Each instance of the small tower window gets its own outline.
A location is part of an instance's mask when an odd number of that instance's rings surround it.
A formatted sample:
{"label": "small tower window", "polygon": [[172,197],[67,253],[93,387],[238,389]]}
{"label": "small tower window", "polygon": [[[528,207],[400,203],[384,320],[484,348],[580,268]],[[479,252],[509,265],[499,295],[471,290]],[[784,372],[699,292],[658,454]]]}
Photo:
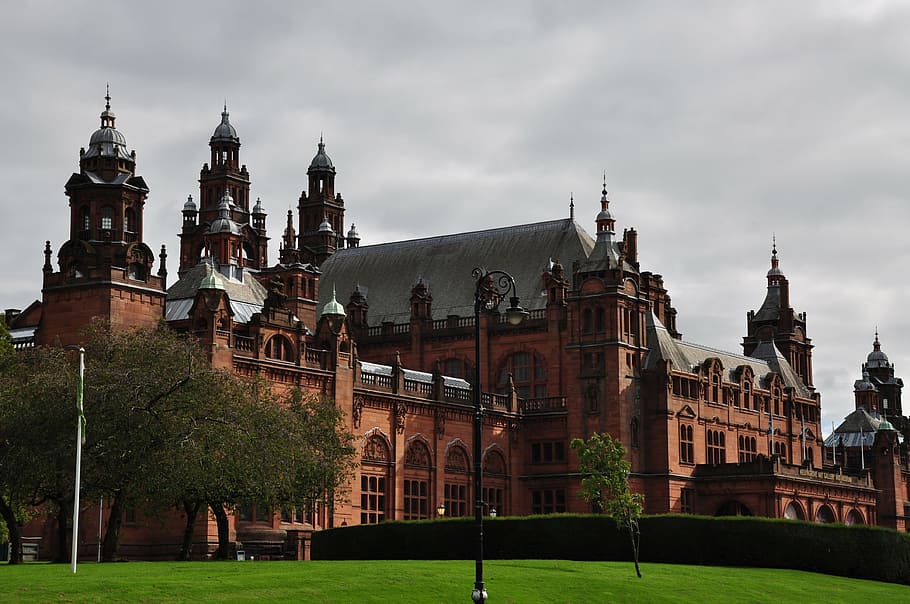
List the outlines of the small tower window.
{"label": "small tower window", "polygon": [[135,211],[131,208],[127,208],[125,212],[125,230],[128,232],[136,232],[136,224]]}
{"label": "small tower window", "polygon": [[91,227],[91,222],[89,209],[86,207],[81,207],[81,215],[82,231],[89,231]]}
{"label": "small tower window", "polygon": [[102,207],[101,228],[105,230],[109,230],[113,228],[113,208],[109,206]]}

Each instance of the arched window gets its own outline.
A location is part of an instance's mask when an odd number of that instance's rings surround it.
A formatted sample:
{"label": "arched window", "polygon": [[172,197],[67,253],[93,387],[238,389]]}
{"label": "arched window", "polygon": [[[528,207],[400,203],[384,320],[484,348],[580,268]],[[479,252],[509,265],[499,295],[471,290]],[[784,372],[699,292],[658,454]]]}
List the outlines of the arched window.
{"label": "arched window", "polygon": [[717,430],[707,430],[707,463],[715,465],[725,463],[725,435],[723,431]]}
{"label": "arched window", "polygon": [[802,510],[800,506],[794,502],[789,502],[784,511],[784,518],[794,520],[804,520],[804,515]]}
{"label": "arched window", "polygon": [[385,439],[379,434],[372,434],[365,442],[361,459],[361,524],[369,524],[382,522],[386,517],[389,482],[388,478],[391,459],[389,446]]}
{"label": "arched window", "polygon": [[499,516],[507,515],[508,511],[505,506],[508,501],[508,480],[507,469],[503,455],[499,450],[492,449],[483,458],[483,500],[485,504],[485,514],[490,514],[494,509]]}
{"label": "arched window", "polygon": [[778,442],[774,442],[773,446],[774,454],[778,455],[781,459],[786,460],[787,456],[787,447],[786,443]]}
{"label": "arched window", "polygon": [[294,362],[294,356],[293,347],[290,341],[285,337],[281,335],[275,335],[266,342],[264,354],[267,358],[290,362]]}
{"label": "arched window", "polygon": [[470,464],[467,452],[459,443],[450,446],[446,452],[445,463],[444,502],[447,516],[458,517],[471,515],[473,507],[468,504],[471,500],[470,488]]}
{"label": "arched window", "polygon": [[738,440],[739,442],[739,463],[748,463],[754,461],[757,456],[757,446],[756,439],[753,437],[741,435]]}
{"label": "arched window", "polygon": [[431,458],[429,449],[424,441],[415,439],[407,447],[405,454],[404,503],[404,520],[429,518],[430,505],[429,494]]}
{"label": "arched window", "polygon": [[594,322],[594,326],[595,332],[600,334],[605,332],[605,313],[603,308],[597,307],[595,310]]}
{"label": "arched window", "polygon": [[519,398],[547,398],[547,369],[545,361],[542,356],[529,352],[518,352],[510,355],[500,367],[498,374],[497,386],[498,392],[505,392],[508,386],[508,377],[511,373]]}
{"label": "arched window", "polygon": [[693,464],[694,462],[694,446],[693,429],[691,425],[684,424],[680,426],[680,463]]}
{"label": "arched window", "polygon": [[819,523],[831,523],[835,522],[835,517],[833,512],[831,508],[827,505],[822,505],[816,512],[815,521]]}
{"label": "arched window", "polygon": [[844,523],[848,525],[861,525],[865,524],[862,514],[856,509],[851,509],[845,518]]}

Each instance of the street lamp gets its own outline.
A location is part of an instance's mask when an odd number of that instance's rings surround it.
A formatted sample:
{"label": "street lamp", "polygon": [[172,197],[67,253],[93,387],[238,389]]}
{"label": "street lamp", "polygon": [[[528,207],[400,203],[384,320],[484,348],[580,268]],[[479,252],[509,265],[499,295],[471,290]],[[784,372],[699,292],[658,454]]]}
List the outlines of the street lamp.
{"label": "street lamp", "polygon": [[443,517],[445,513],[446,508],[444,503],[439,503],[437,507],[436,508],[437,516],[439,517]]}
{"label": "street lamp", "polygon": [[486,603],[488,595],[483,583],[483,511],[484,505],[482,493],[482,421],[483,413],[481,383],[481,346],[480,319],[482,311],[489,312],[497,311],[502,301],[508,297],[510,306],[505,311],[506,320],[512,325],[519,325],[529,313],[519,305],[519,299],[514,278],[508,273],[500,270],[488,271],[483,268],[473,268],[472,275],[476,281],[474,302],[475,348],[475,377],[473,387],[474,416],[473,423],[474,490],[475,502],[475,522],[477,533],[477,544],[475,566],[475,582],[471,597],[473,602],[480,604]]}

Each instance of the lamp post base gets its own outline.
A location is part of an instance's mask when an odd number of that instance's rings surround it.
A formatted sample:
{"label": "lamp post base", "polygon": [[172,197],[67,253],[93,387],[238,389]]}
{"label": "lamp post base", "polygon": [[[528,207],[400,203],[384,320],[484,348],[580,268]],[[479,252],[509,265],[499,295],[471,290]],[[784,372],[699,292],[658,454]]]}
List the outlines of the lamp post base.
{"label": "lamp post base", "polygon": [[486,590],[483,588],[475,588],[472,592],[472,601],[477,604],[484,604],[487,600],[488,595]]}

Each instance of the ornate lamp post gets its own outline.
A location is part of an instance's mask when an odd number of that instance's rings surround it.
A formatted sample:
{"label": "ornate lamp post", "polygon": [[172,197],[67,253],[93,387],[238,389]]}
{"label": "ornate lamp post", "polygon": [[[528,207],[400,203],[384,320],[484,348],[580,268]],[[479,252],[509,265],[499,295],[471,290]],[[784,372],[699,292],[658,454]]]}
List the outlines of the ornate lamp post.
{"label": "ornate lamp post", "polygon": [[488,271],[483,268],[473,268],[472,275],[476,281],[474,304],[475,340],[475,377],[473,387],[474,416],[473,423],[474,490],[475,504],[475,523],[477,531],[477,544],[475,566],[475,582],[471,597],[473,602],[480,604],[485,603],[488,596],[483,579],[483,510],[484,506],[482,488],[482,424],[483,412],[481,382],[481,340],[480,319],[482,311],[488,312],[497,311],[502,301],[508,297],[509,305],[505,312],[507,321],[513,325],[519,325],[529,313],[520,306],[514,278],[508,273],[500,270]]}

